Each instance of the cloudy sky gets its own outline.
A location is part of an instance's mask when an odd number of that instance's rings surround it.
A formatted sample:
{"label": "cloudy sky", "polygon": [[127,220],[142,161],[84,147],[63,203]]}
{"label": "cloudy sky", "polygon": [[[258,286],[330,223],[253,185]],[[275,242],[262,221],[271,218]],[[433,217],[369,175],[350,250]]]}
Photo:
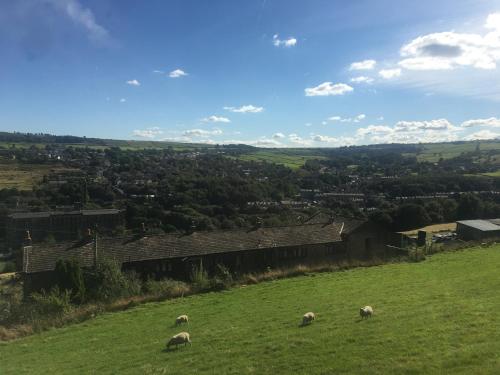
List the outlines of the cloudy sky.
{"label": "cloudy sky", "polygon": [[211,143],[241,143],[269,147],[341,146],[354,144],[427,142],[500,138],[500,0],[429,0],[412,1],[390,0],[254,0],[147,0],[0,0],[0,130],[75,135],[106,138],[162,140]]}

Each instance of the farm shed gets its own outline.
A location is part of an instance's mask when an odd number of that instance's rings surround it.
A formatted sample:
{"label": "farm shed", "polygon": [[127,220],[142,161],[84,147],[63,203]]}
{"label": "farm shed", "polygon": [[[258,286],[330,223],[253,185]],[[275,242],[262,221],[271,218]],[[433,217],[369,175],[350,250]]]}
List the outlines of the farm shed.
{"label": "farm shed", "polygon": [[[351,258],[364,259],[376,256],[383,258],[386,254],[386,247],[392,235],[372,222],[349,221],[307,224],[291,226],[199,232],[188,234],[134,235],[119,237],[102,237],[97,242],[97,256],[113,259],[122,265],[123,269],[136,271],[143,276],[162,277],[169,277],[177,279],[188,279],[193,267],[202,264],[209,272],[213,272],[218,264],[223,264],[234,272],[246,272],[278,267],[327,261],[338,261]],[[62,259],[77,259],[82,266],[90,267],[94,265],[96,254],[95,244],[92,238],[75,242],[66,242],[53,245],[39,245],[25,246],[23,250],[23,271],[28,289],[38,289],[50,284],[57,260]]]}
{"label": "farm shed", "polygon": [[16,247],[22,244],[23,240],[26,236],[26,231],[30,232],[31,238],[35,241],[40,241],[51,235],[57,240],[68,240],[76,238],[89,228],[93,228],[96,224],[102,230],[110,231],[119,226],[124,225],[124,211],[116,209],[98,209],[96,210],[58,211],[34,212],[19,212],[8,215],[6,223],[6,228],[7,242],[10,247]]}
{"label": "farm shed", "polygon": [[466,241],[471,240],[482,240],[496,238],[500,238],[500,225],[497,224],[500,220],[496,219],[492,219],[490,220],[471,220],[457,221],[457,228],[456,230],[458,238]]}

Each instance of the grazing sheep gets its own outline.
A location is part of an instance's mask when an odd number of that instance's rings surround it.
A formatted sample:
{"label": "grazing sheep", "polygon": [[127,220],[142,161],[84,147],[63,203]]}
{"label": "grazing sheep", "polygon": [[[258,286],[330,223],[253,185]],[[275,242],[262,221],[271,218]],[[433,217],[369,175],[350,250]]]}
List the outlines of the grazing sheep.
{"label": "grazing sheep", "polygon": [[191,346],[191,342],[189,333],[185,332],[180,332],[172,337],[168,342],[167,345],[167,349],[169,349],[171,345],[175,345],[177,349],[177,345],[183,344],[186,346],[188,342]]}
{"label": "grazing sheep", "polygon": [[175,325],[179,325],[183,323],[189,323],[189,320],[187,315],[181,315],[177,317],[175,321]]}
{"label": "grazing sheep", "polygon": [[366,306],[361,308],[360,309],[360,314],[361,318],[367,318],[372,316],[373,314],[373,308],[370,306]]}
{"label": "grazing sheep", "polygon": [[309,312],[303,315],[302,325],[306,325],[311,323],[311,322],[315,320],[315,315],[313,312]]}

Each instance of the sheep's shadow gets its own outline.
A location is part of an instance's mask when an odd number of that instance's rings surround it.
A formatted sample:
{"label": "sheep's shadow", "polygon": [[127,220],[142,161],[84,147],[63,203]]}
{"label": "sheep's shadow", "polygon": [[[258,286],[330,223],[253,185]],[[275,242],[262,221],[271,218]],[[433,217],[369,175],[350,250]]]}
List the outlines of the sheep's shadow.
{"label": "sheep's shadow", "polygon": [[298,326],[298,328],[302,328],[310,326],[312,323],[308,322],[310,323],[300,323]]}
{"label": "sheep's shadow", "polygon": [[[179,349],[183,347],[185,348],[191,345],[179,345],[173,348],[172,347],[168,348],[164,348],[160,351],[163,353],[177,352]],[[180,348],[178,347],[180,346]]]}

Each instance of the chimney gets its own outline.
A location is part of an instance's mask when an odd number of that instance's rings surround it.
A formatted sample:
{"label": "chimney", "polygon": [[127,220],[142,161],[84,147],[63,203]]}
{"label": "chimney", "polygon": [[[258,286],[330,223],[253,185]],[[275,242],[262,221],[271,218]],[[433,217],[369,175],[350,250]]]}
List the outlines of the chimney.
{"label": "chimney", "polygon": [[141,223],[141,228],[140,233],[142,237],[145,237],[147,232],[147,230],[146,226],[144,222]]}
{"label": "chimney", "polygon": [[31,235],[29,230],[26,230],[26,234],[24,240],[24,245],[27,246],[31,246],[32,242],[32,240]]}

